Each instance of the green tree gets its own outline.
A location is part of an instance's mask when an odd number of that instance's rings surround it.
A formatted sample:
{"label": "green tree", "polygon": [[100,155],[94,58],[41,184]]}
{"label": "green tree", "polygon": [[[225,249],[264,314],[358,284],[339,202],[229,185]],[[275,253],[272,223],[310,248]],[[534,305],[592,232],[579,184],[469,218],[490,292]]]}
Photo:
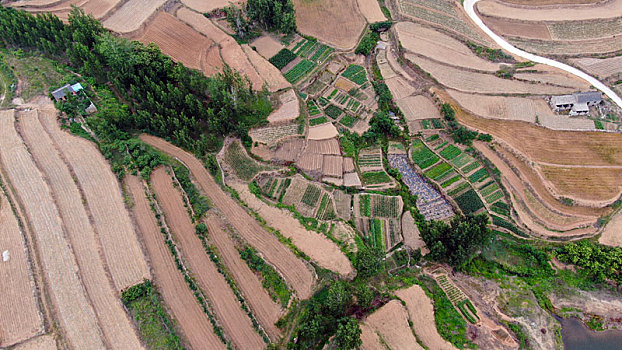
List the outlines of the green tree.
{"label": "green tree", "polygon": [[360,337],[361,331],[358,321],[354,318],[348,317],[340,320],[335,337],[335,344],[339,350],[349,350],[358,348],[362,345],[362,341]]}
{"label": "green tree", "polygon": [[383,263],[384,253],[378,249],[370,248],[365,247],[357,252],[355,261],[355,265],[357,272],[360,277],[369,277],[374,275],[379,272],[383,269]]}
{"label": "green tree", "polygon": [[348,284],[344,281],[340,280],[335,282],[329,287],[325,303],[325,307],[329,310],[330,313],[336,316],[340,316],[344,314],[348,305],[352,302],[352,293],[350,292]]}

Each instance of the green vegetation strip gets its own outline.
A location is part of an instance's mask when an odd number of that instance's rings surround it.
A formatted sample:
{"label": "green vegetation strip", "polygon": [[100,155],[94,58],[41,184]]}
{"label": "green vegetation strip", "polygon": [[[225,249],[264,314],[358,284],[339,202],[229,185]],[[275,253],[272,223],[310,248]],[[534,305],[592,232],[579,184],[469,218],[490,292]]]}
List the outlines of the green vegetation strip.
{"label": "green vegetation strip", "polygon": [[363,180],[366,184],[374,184],[387,183],[391,182],[391,177],[390,177],[383,171],[375,171],[373,172],[367,172],[362,174]]}
{"label": "green vegetation strip", "polygon": [[273,267],[265,263],[265,261],[260,257],[255,249],[248,245],[246,245],[243,249],[239,249],[241,258],[243,259],[252,270],[260,274],[262,278],[262,284],[271,296],[274,301],[278,301],[286,309],[292,294],[287,285],[280,275],[276,271]]}
{"label": "green vegetation strip", "polygon": [[461,169],[465,175],[466,174],[467,174],[479,167],[482,165],[479,162],[475,161],[465,166]]}
{"label": "green vegetation strip", "polygon": [[462,151],[453,145],[449,145],[440,152],[441,156],[448,160],[452,160],[453,159],[462,153]]}
{"label": "green vegetation strip", "polygon": [[295,66],[285,73],[284,76],[288,82],[293,84],[297,82],[308,73],[317,65],[313,62],[305,59],[301,61]]}
{"label": "green vegetation strip", "polygon": [[311,119],[309,121],[310,126],[313,126],[321,124],[328,122],[328,120],[326,117],[322,116],[322,117]]}
{"label": "green vegetation strip", "polygon": [[372,216],[371,215],[371,200],[370,195],[361,195],[359,198],[360,202],[359,203],[360,208],[359,208],[362,215],[368,217]]}
{"label": "green vegetation strip", "polygon": [[425,175],[430,178],[436,180],[437,178],[441,178],[443,174],[452,169],[452,168],[448,163],[442,162],[441,163],[437,165],[431,169],[425,172]]}

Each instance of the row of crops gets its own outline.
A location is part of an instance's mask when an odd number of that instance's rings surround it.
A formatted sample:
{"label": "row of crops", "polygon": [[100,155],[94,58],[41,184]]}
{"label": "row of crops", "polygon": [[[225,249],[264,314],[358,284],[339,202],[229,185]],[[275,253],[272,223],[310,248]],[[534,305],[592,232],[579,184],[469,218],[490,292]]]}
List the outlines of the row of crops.
{"label": "row of crops", "polygon": [[466,320],[473,324],[478,322],[479,317],[475,308],[471,302],[462,291],[451,282],[446,274],[442,274],[435,277],[438,283],[448,297],[452,303],[460,312],[464,316]]}
{"label": "row of crops", "polygon": [[263,194],[271,199],[278,200],[280,203],[287,189],[291,183],[291,178],[269,178],[261,187]]}
{"label": "row of crops", "polygon": [[321,191],[317,186],[309,184],[306,189],[301,200],[301,202],[311,207],[315,207],[317,204],[321,194]]}
{"label": "row of crops", "polygon": [[342,76],[358,85],[362,85],[368,81],[365,68],[359,65],[350,64],[346,70],[342,74]]}
{"label": "row of crops", "polygon": [[[365,107],[356,97],[351,95],[348,93],[343,92],[336,88],[334,88],[324,99],[332,101],[336,105],[340,106],[345,109],[349,110],[355,113],[362,111]],[[363,93],[361,97],[367,98]]]}
{"label": "row of crops", "polygon": [[322,199],[316,215],[316,218],[320,220],[331,220],[336,218],[336,216],[332,203],[332,201],[329,195],[325,193],[322,197]]}
{"label": "row of crops", "polygon": [[294,54],[305,59],[308,59],[315,62],[319,64],[323,63],[334,50],[334,49],[326,45],[320,43],[315,40],[311,40],[304,38],[299,42],[298,42],[292,50]]}
{"label": "row of crops", "polygon": [[289,82],[293,84],[299,81],[311,71],[315,68],[317,64],[309,60],[303,59],[296,65],[287,71],[284,75],[285,79]]}

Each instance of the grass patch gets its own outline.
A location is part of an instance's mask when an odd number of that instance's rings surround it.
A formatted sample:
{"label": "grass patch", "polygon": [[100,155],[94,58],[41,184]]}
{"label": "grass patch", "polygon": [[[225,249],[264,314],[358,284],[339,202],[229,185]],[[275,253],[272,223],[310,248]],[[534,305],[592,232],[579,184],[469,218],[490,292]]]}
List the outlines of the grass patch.
{"label": "grass patch", "polygon": [[65,83],[76,78],[74,75],[62,69],[59,64],[51,60],[44,58],[25,54],[20,52],[4,54],[6,64],[14,71],[21,83],[21,96],[25,102],[38,95],[48,95],[49,90],[60,87]]}
{"label": "grass patch", "polygon": [[386,183],[391,182],[391,178],[383,171],[377,171],[373,172],[367,172],[362,174],[363,180],[366,184],[375,184]]}
{"label": "grass patch", "polygon": [[225,151],[225,160],[232,168],[235,174],[242,180],[249,181],[259,172],[267,168],[260,165],[247,155],[239,142],[232,142]]}

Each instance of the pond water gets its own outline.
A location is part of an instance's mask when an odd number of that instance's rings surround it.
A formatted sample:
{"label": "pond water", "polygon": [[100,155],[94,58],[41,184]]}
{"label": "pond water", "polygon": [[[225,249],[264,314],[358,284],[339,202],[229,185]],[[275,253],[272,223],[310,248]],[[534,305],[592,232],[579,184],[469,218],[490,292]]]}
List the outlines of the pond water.
{"label": "pond water", "polygon": [[577,318],[570,318],[566,319],[558,318],[562,326],[562,337],[564,344],[566,350],[618,350],[622,349],[622,330],[613,330],[598,332],[592,331]]}

